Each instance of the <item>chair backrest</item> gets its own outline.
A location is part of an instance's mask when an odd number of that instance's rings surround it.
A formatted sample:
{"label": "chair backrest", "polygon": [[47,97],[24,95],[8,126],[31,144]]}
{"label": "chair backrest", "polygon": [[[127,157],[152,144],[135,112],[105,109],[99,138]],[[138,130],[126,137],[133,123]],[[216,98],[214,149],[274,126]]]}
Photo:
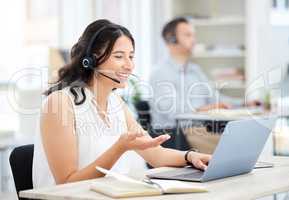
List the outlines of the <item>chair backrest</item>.
{"label": "chair backrest", "polygon": [[9,159],[10,165],[12,172],[16,189],[18,195],[21,190],[33,189],[32,176],[32,169],[33,157],[34,147],[33,143],[28,145],[20,146],[15,148],[11,153]]}
{"label": "chair backrest", "polygon": [[150,106],[148,101],[141,100],[135,104],[135,106],[137,113],[138,117],[138,121],[144,130],[145,130],[149,131],[151,128],[151,119]]}

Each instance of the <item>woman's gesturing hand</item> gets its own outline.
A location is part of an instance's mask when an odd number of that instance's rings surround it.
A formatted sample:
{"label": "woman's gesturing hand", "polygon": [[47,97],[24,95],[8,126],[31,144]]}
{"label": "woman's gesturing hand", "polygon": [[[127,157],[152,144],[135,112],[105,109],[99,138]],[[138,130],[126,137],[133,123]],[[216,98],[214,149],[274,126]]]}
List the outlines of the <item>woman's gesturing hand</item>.
{"label": "woman's gesturing hand", "polygon": [[122,134],[119,139],[118,142],[125,151],[130,150],[144,150],[149,148],[156,147],[160,145],[169,139],[170,139],[170,136],[168,135],[167,134],[158,136],[159,137],[152,138],[144,132],[140,132],[136,133],[128,132],[129,133]]}

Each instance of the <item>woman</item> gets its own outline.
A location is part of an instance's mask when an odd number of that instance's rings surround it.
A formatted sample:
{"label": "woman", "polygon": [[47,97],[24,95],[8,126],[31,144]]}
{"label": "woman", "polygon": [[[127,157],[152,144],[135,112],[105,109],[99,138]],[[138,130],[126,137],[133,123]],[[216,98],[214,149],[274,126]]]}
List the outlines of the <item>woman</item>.
{"label": "woman", "polygon": [[162,135],[152,139],[138,124],[132,116],[124,102],[112,91],[116,88],[122,88],[126,86],[128,78],[134,68],[133,58],[134,54],[134,40],[129,31],[125,28],[105,20],[97,20],[89,25],[71,51],[71,62],[59,70],[59,81],[46,92],[47,98],[42,110],[40,126],[41,133],[35,141],[35,146],[33,166],[33,183],[35,188],[45,186],[101,177],[103,175],[95,170],[96,165],[123,173],[127,173],[130,167],[129,150],[135,151],[154,167],[169,166],[183,166],[190,162],[196,167],[204,170],[210,158],[209,155],[201,154],[190,151],[186,152],[164,148],[159,145],[169,139],[169,135]]}

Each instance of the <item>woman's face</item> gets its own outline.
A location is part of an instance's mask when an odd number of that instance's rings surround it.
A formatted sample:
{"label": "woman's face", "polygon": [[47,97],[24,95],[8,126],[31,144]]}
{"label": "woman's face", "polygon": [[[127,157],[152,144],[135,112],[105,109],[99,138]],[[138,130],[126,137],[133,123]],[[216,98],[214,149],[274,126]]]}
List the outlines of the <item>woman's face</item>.
{"label": "woman's face", "polygon": [[118,83],[103,76],[99,74],[97,78],[106,84],[111,85],[111,87],[116,88],[124,88],[127,84],[128,79],[134,68],[134,64],[133,60],[134,56],[134,49],[131,41],[128,37],[124,36],[120,36],[116,41],[113,47],[111,54],[107,60],[98,67],[98,70],[104,74],[110,77],[120,81],[120,83]]}

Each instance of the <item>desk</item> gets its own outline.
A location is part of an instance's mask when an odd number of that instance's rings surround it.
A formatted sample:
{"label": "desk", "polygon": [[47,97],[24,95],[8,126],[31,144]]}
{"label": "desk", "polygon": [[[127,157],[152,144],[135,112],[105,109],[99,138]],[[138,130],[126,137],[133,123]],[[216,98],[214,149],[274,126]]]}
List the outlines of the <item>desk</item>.
{"label": "desk", "polygon": [[[289,189],[289,180],[288,176],[289,172],[289,157],[273,157],[265,161],[273,162],[276,166],[273,168],[261,169],[257,169],[250,173],[238,176],[217,180],[205,183],[197,183],[206,187],[210,191],[206,193],[179,194],[177,195],[166,195],[150,197],[131,198],[134,200],[147,200],[151,199],[164,200],[173,200],[178,199],[189,200],[193,199],[204,200],[212,199],[217,200],[239,200],[254,199],[262,196],[271,194],[275,192],[286,191]],[[55,186],[33,190],[28,190],[20,192],[20,196],[24,198],[39,199],[49,199],[68,200],[72,199],[77,200],[99,200],[112,199],[89,190],[90,185],[94,180],[87,180],[89,181],[84,181]],[[167,170],[171,170],[171,168],[158,168],[147,171],[147,174],[154,172]]]}
{"label": "desk", "polygon": [[[225,127],[228,122],[231,121],[242,119],[242,117],[229,117],[218,115],[214,115],[194,113],[189,113],[185,114],[181,114],[176,116],[176,120],[177,134],[182,133],[185,135],[187,140],[191,147],[196,149],[204,153],[211,153],[214,151],[215,147],[219,140],[221,133],[223,133]],[[177,136],[175,142],[178,149],[184,144],[180,141]]]}
{"label": "desk", "polygon": [[[215,147],[219,140],[220,136],[223,132],[225,128],[227,123],[231,121],[239,120],[251,118],[268,117],[268,114],[253,114],[258,112],[254,110],[238,109],[240,110],[228,110],[222,114],[222,112],[218,113],[219,112],[213,113],[188,113],[176,115],[177,134],[182,133],[185,135],[187,140],[191,147],[196,149],[201,152],[210,154],[214,152]],[[177,136],[175,142],[178,149],[184,144],[180,141]],[[238,116],[238,112],[243,113]],[[248,114],[245,115],[246,111]]]}
{"label": "desk", "polygon": [[[226,109],[217,109],[209,111],[202,113],[203,112],[192,113],[188,113],[177,115],[176,118],[177,123],[183,121],[187,121],[200,122],[204,123],[205,122],[211,122],[226,123],[230,121],[245,119],[249,117],[257,117],[266,116],[268,117],[270,113],[266,113],[263,109],[259,108],[249,108],[243,107],[245,108],[233,109],[228,110]],[[215,130],[215,132],[218,131],[222,131],[220,130]]]}
{"label": "desk", "polygon": [[213,132],[220,133],[222,133],[225,126],[229,121],[239,120],[244,119],[249,117],[247,116],[231,116],[213,115],[197,113],[184,113],[186,114],[182,114],[176,115],[176,119],[177,127],[186,127],[189,125],[209,125]]}

